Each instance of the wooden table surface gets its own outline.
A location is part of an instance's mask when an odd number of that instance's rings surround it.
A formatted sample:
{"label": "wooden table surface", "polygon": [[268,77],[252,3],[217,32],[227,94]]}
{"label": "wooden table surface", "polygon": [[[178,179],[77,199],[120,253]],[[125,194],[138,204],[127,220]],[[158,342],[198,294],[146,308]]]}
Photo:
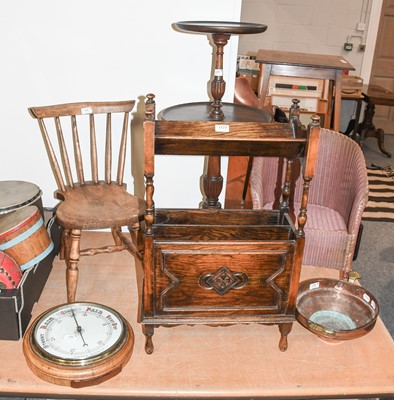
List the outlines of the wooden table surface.
{"label": "wooden table surface", "polygon": [[256,58],[256,62],[268,64],[289,65],[319,68],[341,70],[354,70],[354,68],[344,57],[336,55],[314,54],[296,52],[292,52],[272,50],[267,50],[259,50],[258,54]]}
{"label": "wooden table surface", "polygon": [[[163,398],[285,398],[300,399],[304,398],[343,397],[353,398],[386,396],[394,393],[394,342],[379,318],[372,332],[362,338],[336,344],[323,342],[296,322],[289,336],[289,349],[283,353],[278,350],[279,331],[276,326],[248,325],[221,327],[193,326],[181,326],[168,329],[157,329],[154,336],[155,352],[148,356],[144,350],[144,339],[137,321],[137,309],[138,299],[135,268],[132,257],[126,252],[81,258],[80,267],[80,279],[77,295],[78,301],[96,301],[117,309],[131,322],[135,336],[134,351],[130,361],[119,375],[97,386],[77,389],[53,385],[37,378],[27,367],[22,352],[22,341],[0,341],[0,396],[63,398],[73,399],[82,397],[101,398],[151,398],[159,396]],[[56,259],[52,271],[40,300],[33,310],[33,319],[50,307],[66,301],[64,262]],[[324,274],[336,278],[337,271],[303,266],[303,279]],[[95,232],[83,236],[83,244],[94,241],[99,246],[111,238],[109,233]]]}
{"label": "wooden table surface", "polygon": [[363,85],[362,92],[367,101],[371,101],[376,105],[394,106],[394,93],[380,86],[376,85],[368,85]]}

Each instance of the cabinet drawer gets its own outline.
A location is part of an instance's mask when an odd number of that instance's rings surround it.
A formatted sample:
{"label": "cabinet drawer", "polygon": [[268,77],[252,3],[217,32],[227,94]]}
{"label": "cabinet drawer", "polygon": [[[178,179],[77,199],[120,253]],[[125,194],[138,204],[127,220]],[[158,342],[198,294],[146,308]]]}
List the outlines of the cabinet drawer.
{"label": "cabinet drawer", "polygon": [[155,242],[154,250],[155,262],[154,274],[155,284],[155,315],[188,316],[196,317],[210,315],[259,315],[273,314],[281,315],[286,313],[295,245],[295,241],[249,242],[232,241],[234,242],[202,242],[188,243]]}

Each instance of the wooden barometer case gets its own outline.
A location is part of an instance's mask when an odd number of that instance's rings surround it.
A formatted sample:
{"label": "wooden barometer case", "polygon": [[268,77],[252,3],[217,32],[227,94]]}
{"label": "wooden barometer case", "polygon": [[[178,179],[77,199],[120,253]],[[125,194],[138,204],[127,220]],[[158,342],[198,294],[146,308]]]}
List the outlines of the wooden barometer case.
{"label": "wooden barometer case", "polygon": [[34,321],[26,332],[23,342],[23,350],[27,364],[34,374],[42,379],[55,384],[77,388],[98,384],[116,375],[120,372],[131,356],[134,342],[134,335],[131,327],[128,323],[118,312],[101,304],[86,302],[78,302],[60,305],[52,308],[42,314]]}

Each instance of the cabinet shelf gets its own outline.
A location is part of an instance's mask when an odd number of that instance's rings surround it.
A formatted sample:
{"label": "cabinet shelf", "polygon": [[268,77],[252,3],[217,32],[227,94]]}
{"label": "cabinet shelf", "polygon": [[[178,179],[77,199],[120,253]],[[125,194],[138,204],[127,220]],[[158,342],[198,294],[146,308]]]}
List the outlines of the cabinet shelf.
{"label": "cabinet shelf", "polygon": [[306,143],[305,131],[296,122],[283,124],[279,123],[231,122],[226,123],[194,121],[158,121],[155,132],[155,154],[187,155],[235,155],[266,156],[274,155],[284,157],[295,157],[300,154]]}

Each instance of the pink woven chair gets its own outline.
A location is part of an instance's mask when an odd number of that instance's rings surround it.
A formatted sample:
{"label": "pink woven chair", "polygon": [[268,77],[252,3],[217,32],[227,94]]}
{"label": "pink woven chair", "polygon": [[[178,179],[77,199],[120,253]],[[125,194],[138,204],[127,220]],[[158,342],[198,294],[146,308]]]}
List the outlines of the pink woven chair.
{"label": "pink woven chair", "polygon": [[[302,264],[339,269],[345,278],[351,270],[359,235],[362,214],[368,199],[368,185],[365,159],[358,144],[343,134],[326,129],[321,129],[321,134],[315,176],[311,183],[308,202],[307,222],[305,226],[306,240]],[[251,176],[251,192],[253,208],[260,209],[269,209],[274,208],[278,205],[283,178],[283,159],[273,158],[254,158]],[[300,206],[302,191],[302,179],[300,175],[300,168],[295,165],[292,172],[299,174],[293,189],[293,205],[297,215]]]}

